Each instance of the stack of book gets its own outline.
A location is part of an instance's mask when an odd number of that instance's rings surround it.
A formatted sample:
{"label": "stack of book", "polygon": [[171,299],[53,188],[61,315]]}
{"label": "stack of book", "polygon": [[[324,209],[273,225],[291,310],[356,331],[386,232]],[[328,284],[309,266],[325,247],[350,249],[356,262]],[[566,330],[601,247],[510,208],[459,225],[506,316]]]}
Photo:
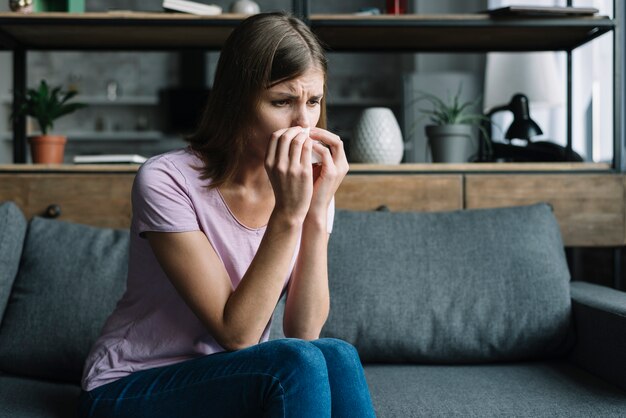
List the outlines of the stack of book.
{"label": "stack of book", "polygon": [[73,161],[76,164],[141,164],[147,160],[145,157],[138,155],[116,154],[105,154],[101,155],[78,155],[74,156]]}
{"label": "stack of book", "polygon": [[193,1],[183,0],[163,0],[162,8],[167,11],[171,11],[187,13],[199,15],[217,15],[222,13],[222,8],[216,5],[211,5]]}

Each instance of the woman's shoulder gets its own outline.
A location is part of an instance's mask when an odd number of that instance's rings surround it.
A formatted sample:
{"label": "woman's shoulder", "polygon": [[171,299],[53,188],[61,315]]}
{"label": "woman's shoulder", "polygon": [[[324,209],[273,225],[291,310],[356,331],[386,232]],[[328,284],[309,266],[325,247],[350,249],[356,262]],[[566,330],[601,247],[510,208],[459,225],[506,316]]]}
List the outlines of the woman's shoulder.
{"label": "woman's shoulder", "polygon": [[[138,180],[144,180],[153,179],[157,181],[169,180],[170,181],[181,181],[190,186],[195,186],[201,179],[203,164],[201,158],[189,147],[174,150],[151,157],[139,168],[137,175]],[[208,184],[208,180],[201,180],[204,185]]]}

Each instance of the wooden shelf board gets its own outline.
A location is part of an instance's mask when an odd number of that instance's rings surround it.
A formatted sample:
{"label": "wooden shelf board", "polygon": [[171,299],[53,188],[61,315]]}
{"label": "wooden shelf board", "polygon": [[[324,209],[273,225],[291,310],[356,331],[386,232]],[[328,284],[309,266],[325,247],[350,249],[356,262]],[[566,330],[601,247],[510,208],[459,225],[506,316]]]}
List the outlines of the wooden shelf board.
{"label": "wooden shelf board", "polygon": [[493,18],[485,14],[465,14],[463,15],[413,15],[389,16],[311,15],[311,26],[318,36],[332,50],[340,51],[345,50],[355,51],[376,50],[380,51],[461,52],[563,50],[573,49],[615,28],[613,20],[603,16],[584,17],[534,18]]}
{"label": "wooden shelf board", "polygon": [[[36,13],[24,15],[12,13],[0,13],[0,42],[7,50],[19,46],[31,49],[105,50],[109,49],[118,50],[160,50],[190,48],[220,49],[230,33],[246,16],[238,14],[225,14],[214,16],[203,16],[169,13],[153,13],[118,12],[114,13],[82,13],[78,14],[58,13]],[[10,45],[12,39],[15,45]]]}
{"label": "wooden shelf board", "polygon": [[[416,174],[442,173],[509,172],[513,173],[520,172],[551,172],[555,173],[586,172],[584,173],[605,172],[611,170],[610,164],[606,163],[484,163],[450,164],[436,163],[387,165],[350,163],[350,174],[371,173],[409,173]],[[66,164],[62,165],[46,164],[6,164],[0,166],[0,174],[7,172],[75,172],[96,171],[133,172],[137,170],[138,165],[111,164],[79,165]]]}
{"label": "wooden shelf board", "polygon": [[557,172],[562,172],[566,173],[577,172],[606,172],[611,170],[611,165],[608,163],[564,163],[556,162],[554,163],[471,163],[463,164],[431,163],[417,164],[413,163],[394,165],[367,164],[353,163],[350,164],[350,173],[383,173],[387,172],[400,173],[443,173],[447,172],[451,173],[494,172]]}
{"label": "wooden shelf board", "polygon": [[[374,50],[389,51],[441,52],[569,50],[614,29],[615,23],[607,17],[512,18],[492,18],[483,14],[464,14],[460,15],[405,15],[397,16],[311,15],[311,27],[331,50],[370,51]],[[231,32],[246,16],[236,14],[225,14],[214,16],[200,16],[185,14],[120,12],[112,13],[35,13],[26,15],[6,12],[0,14],[0,48],[8,49],[105,50],[174,50],[195,48],[208,49],[219,49]]]}

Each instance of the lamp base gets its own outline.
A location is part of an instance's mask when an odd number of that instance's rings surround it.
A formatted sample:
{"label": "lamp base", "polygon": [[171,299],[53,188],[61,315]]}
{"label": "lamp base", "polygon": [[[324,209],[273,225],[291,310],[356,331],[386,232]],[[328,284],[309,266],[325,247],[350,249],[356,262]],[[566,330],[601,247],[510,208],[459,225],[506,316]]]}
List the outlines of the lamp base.
{"label": "lamp base", "polygon": [[492,161],[518,162],[583,162],[583,158],[579,154],[560,145],[549,141],[539,141],[535,142],[530,142],[525,146],[521,146],[492,142],[493,152],[491,158]]}

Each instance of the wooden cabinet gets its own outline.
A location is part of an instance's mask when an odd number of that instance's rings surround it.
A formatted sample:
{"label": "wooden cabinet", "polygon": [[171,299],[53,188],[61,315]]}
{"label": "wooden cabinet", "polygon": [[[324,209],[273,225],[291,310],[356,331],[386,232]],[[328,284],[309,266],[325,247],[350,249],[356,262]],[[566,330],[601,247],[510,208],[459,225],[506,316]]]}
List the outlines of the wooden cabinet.
{"label": "wooden cabinet", "polygon": [[393,211],[436,211],[457,210],[463,208],[463,180],[462,175],[375,175],[353,174],[345,178],[336,195],[336,207],[344,209],[359,210],[373,210],[383,206]]}
{"label": "wooden cabinet", "polygon": [[[0,201],[11,200],[20,206],[28,219],[34,216],[49,216],[64,220],[91,225],[105,227],[126,228],[130,226],[131,209],[130,194],[134,173],[122,174],[103,174],[99,173],[87,174],[8,174],[0,173]],[[57,209],[60,213],[55,217]]]}
{"label": "wooden cabinet", "polygon": [[[626,243],[625,199],[626,175],[621,174],[592,172],[560,173],[497,173],[462,171],[452,172],[461,167],[429,165],[412,166],[420,171],[408,173],[386,172],[390,167],[354,166],[336,194],[336,207],[340,209],[361,210],[373,210],[385,205],[390,211],[443,211],[514,206],[545,202],[551,204],[561,228],[565,246],[595,247],[622,246]],[[28,217],[45,214],[51,206],[56,205],[61,209],[58,219],[105,227],[129,228],[131,212],[130,192],[137,167],[86,167],[68,166],[42,168],[15,165],[0,167],[0,201],[11,200],[16,202]]]}
{"label": "wooden cabinet", "polygon": [[551,204],[561,227],[563,238],[568,246],[621,246],[625,244],[624,203],[625,178],[621,175],[611,174],[589,174],[583,175],[544,174],[540,175],[467,175],[465,182],[465,207],[469,209],[493,207],[502,207],[547,202]]}

